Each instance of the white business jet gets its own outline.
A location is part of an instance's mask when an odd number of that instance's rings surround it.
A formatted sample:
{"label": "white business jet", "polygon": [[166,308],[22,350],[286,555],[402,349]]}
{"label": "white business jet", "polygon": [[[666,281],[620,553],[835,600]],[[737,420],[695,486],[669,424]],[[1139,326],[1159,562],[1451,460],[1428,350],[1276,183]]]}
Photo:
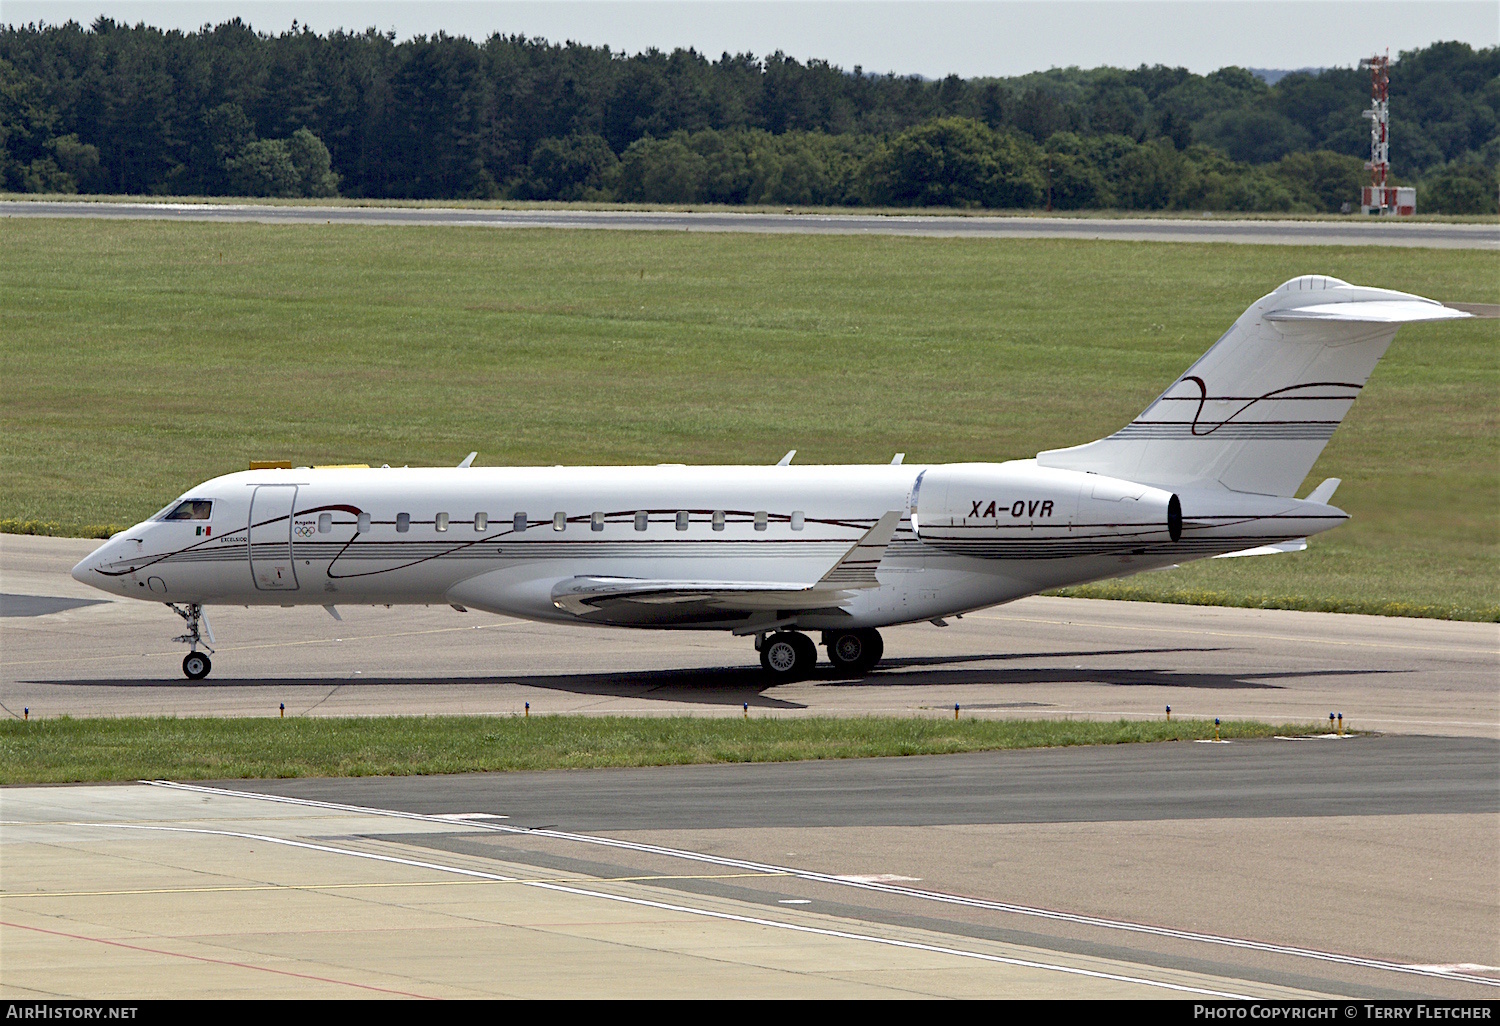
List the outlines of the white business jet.
{"label": "white business jet", "polygon": [[148,520],[116,535],[72,570],[75,578],[107,592],[167,604],[186,621],[184,671],[193,680],[208,674],[213,636],[203,611],[206,604],[323,605],[439,603],[535,620],[596,626],[727,631],[754,638],[765,672],[778,681],[808,676],[817,662],[816,631],[839,673],[867,673],[882,656],[881,627],[958,615],[1042,591],[1210,557],[1294,551],[1348,517],[1329,503],[1339,479],[1327,479],[1302,500],[1293,496],[1402,324],[1470,316],[1414,295],[1303,275],[1254,303],[1210,350],[1129,425],[1099,441],[1011,462],[926,465],[793,466],[791,452],[775,466],[690,466],[473,468],[473,453],[458,468],[273,467],[221,476],[195,487]]}

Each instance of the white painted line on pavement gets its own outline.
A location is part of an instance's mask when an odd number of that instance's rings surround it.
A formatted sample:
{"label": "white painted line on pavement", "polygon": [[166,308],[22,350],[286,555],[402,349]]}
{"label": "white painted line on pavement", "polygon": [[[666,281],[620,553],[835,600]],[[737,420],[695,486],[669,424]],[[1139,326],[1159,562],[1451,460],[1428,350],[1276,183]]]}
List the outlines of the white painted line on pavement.
{"label": "white painted line on pavement", "polygon": [[586,889],[582,887],[542,881],[527,880],[450,865],[247,832],[138,824],[90,823],[85,825],[113,829],[169,832],[237,838],[499,882],[689,915],[781,930],[1027,968],[1231,1000],[1255,1000],[1252,996],[1088,969],[943,946],[792,923]]}
{"label": "white painted line on pavement", "polygon": [[[475,829],[546,837],[761,872],[790,876],[809,881],[867,889],[901,896],[1134,933],[1309,959],[1366,968],[1499,987],[1500,981],[1415,965],[1245,939],[1188,931],[996,901],[872,881],[859,881],[847,877],[599,836],[546,829],[534,829],[479,822],[465,823]],[[203,793],[373,815],[433,822],[447,822],[422,814],[159,780],[143,784]]]}

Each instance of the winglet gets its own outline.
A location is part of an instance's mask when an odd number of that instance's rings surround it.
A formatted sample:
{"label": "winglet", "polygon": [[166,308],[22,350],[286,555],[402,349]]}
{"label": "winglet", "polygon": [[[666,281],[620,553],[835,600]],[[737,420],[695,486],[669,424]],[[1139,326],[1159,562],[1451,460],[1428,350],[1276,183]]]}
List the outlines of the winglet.
{"label": "winglet", "polygon": [[1328,478],[1315,488],[1303,501],[1318,503],[1328,505],[1335,491],[1341,483],[1341,478]]}
{"label": "winglet", "polygon": [[776,466],[789,466],[797,451],[796,449],[790,449],[776,464]]}
{"label": "winglet", "polygon": [[815,587],[833,585],[842,588],[878,587],[876,572],[901,521],[902,511],[894,510],[885,513],[875,525],[821,578]]}
{"label": "winglet", "polygon": [[467,469],[471,467],[474,460],[477,456],[477,450],[468,454],[468,456],[458,465],[458,469]]}

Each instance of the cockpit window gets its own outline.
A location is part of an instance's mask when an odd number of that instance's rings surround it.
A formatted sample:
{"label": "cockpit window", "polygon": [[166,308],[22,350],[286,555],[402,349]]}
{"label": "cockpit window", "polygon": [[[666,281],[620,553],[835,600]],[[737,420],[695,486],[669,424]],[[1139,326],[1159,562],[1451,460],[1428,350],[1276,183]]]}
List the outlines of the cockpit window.
{"label": "cockpit window", "polygon": [[173,521],[199,521],[211,519],[212,504],[211,500],[184,500],[162,519]]}

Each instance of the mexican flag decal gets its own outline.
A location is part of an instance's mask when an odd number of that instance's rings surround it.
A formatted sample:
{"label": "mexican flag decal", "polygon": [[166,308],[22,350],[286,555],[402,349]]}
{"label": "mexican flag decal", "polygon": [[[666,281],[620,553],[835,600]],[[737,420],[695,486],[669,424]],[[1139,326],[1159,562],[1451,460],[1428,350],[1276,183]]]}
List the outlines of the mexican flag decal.
{"label": "mexican flag decal", "polygon": [[198,526],[195,533],[199,536],[207,536],[211,535],[211,526]]}

